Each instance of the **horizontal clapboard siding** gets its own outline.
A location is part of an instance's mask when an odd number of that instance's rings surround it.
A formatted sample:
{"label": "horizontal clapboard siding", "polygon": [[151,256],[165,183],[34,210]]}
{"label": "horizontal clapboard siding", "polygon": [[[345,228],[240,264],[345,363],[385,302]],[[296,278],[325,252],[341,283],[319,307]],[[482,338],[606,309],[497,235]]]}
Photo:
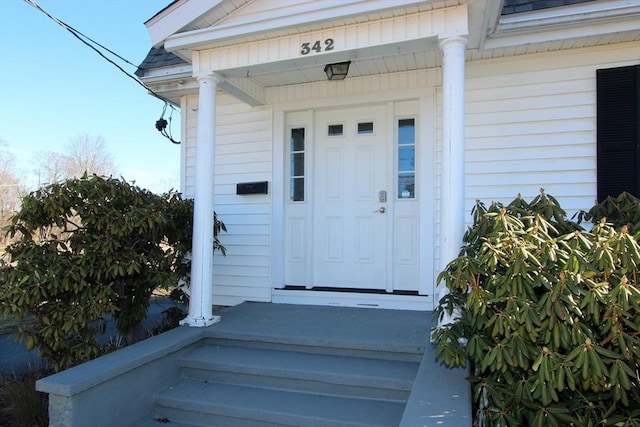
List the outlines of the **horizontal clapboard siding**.
{"label": "horizontal clapboard siding", "polygon": [[[218,93],[217,100],[215,180],[215,208],[219,219],[225,223],[228,231],[218,236],[228,252],[226,256],[216,253],[214,260],[214,303],[221,305],[235,305],[245,300],[258,301],[269,301],[271,292],[271,254],[270,250],[271,195],[254,195],[244,196],[236,195],[236,184],[242,182],[271,181],[272,173],[272,113],[269,107],[252,108],[223,93]],[[188,198],[194,196],[196,115],[197,96],[187,99],[187,143],[184,156],[184,183],[183,191]]]}
{"label": "horizontal clapboard siding", "polygon": [[493,201],[509,202],[520,193],[527,201],[538,195],[540,188],[559,199],[563,208],[571,214],[577,210],[591,208],[596,198],[596,99],[595,70],[602,67],[604,57],[608,66],[630,61],[633,45],[619,48],[608,48],[605,56],[604,48],[583,49],[572,52],[519,56],[506,59],[471,62],[467,68],[466,99],[466,204],[469,211],[477,198],[488,204]]}

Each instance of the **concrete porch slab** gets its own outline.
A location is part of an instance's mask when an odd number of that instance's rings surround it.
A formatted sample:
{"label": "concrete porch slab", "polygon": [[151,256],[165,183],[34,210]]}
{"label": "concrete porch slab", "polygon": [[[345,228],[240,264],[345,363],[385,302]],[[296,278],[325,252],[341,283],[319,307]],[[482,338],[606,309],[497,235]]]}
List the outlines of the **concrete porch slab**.
{"label": "concrete porch slab", "polygon": [[294,342],[312,345],[344,346],[373,350],[393,349],[398,352],[417,352],[422,354],[429,343],[430,329],[437,323],[431,312],[323,306],[246,302],[239,305],[227,308],[220,312],[221,322],[207,329],[207,335],[219,338],[237,338],[241,336],[259,341],[263,337],[268,337],[272,341],[278,339],[285,343]]}

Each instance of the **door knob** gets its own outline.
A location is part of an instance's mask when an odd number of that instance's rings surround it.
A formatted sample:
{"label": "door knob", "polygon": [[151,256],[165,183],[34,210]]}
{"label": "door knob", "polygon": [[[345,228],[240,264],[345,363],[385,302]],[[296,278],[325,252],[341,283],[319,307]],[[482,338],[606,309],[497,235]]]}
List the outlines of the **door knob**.
{"label": "door knob", "polygon": [[384,207],[380,207],[380,208],[372,212],[375,213],[384,213],[386,212],[386,208]]}

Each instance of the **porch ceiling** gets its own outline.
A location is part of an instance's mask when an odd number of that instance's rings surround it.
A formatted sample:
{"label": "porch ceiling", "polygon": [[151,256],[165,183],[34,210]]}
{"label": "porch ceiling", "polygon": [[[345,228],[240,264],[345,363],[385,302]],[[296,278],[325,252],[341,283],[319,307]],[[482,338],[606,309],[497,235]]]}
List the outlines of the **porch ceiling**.
{"label": "porch ceiling", "polygon": [[310,57],[299,60],[288,61],[278,64],[274,63],[266,65],[251,66],[220,71],[224,77],[239,78],[247,78],[263,87],[271,87],[325,81],[327,78],[324,72],[324,68],[327,63],[335,63],[349,60],[351,63],[348,76],[351,78],[437,67],[441,62],[441,55],[438,49],[436,39],[432,38],[415,43],[387,46],[383,49],[368,49],[321,57]]}
{"label": "porch ceiling", "polygon": [[[398,72],[436,67],[440,65],[440,54],[435,48],[428,51],[409,52],[400,54],[365,58],[353,59],[349,69],[349,77],[357,77]],[[325,63],[312,66],[291,69],[278,72],[267,72],[250,74],[250,78],[267,87],[322,81],[326,80],[326,76],[323,70]]]}

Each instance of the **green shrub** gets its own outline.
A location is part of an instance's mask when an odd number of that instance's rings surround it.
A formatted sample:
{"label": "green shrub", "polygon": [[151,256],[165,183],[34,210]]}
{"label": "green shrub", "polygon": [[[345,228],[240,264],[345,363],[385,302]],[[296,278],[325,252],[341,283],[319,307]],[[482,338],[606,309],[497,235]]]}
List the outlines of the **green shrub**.
{"label": "green shrub", "polygon": [[[640,425],[640,246],[626,225],[617,230],[596,214],[605,210],[592,209],[590,218],[596,222],[591,231],[585,231],[569,220],[555,199],[542,193],[529,204],[519,197],[507,206],[495,203],[487,209],[479,202],[474,209],[474,225],[466,232],[461,253],[439,276],[451,292],[440,301],[437,311],[441,316],[455,314],[454,321],[433,331],[437,357],[450,366],[470,365],[475,426]],[[637,200],[628,199],[633,205],[627,212],[640,212]]]}
{"label": "green shrub", "polygon": [[[41,356],[47,359],[57,371],[99,356],[102,351],[95,336],[104,330],[107,315],[113,316],[119,332],[129,344],[138,339],[142,320],[146,317],[149,300],[154,289],[174,285],[179,277],[185,276],[190,266],[187,255],[191,247],[193,203],[172,192],[159,196],[118,179],[87,176],[46,186],[24,197],[20,212],[13,217],[7,233],[20,238],[5,249],[10,259],[0,268],[0,315],[21,318],[31,315],[33,319],[20,332],[29,349],[38,347]],[[225,227],[218,222],[215,230]]]}
{"label": "green shrub", "polygon": [[640,200],[629,193],[623,192],[617,197],[608,197],[602,202],[594,206],[587,212],[580,212],[579,218],[584,219],[593,223],[597,223],[604,219],[619,229],[627,225],[628,232],[636,237],[636,240],[640,240],[640,204]]}

